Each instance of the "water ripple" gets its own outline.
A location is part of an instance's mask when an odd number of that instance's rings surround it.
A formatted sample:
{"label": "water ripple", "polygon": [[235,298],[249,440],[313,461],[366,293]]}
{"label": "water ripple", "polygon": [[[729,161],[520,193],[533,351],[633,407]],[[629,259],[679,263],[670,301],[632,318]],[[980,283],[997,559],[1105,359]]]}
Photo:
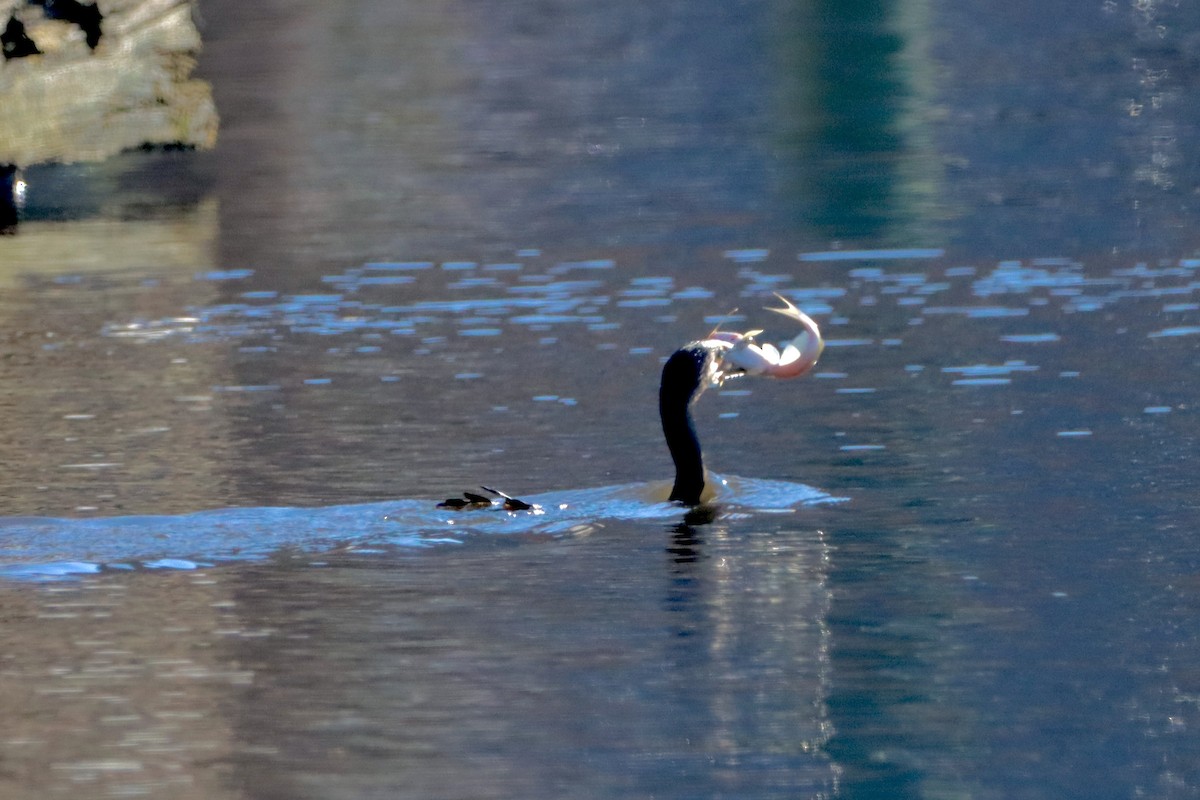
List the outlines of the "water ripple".
{"label": "water ripple", "polygon": [[[646,484],[625,484],[594,489],[553,492],[524,498],[540,507],[536,513],[493,510],[454,512],[435,508],[432,502],[413,499],[315,508],[285,507],[232,508],[170,516],[135,516],[81,519],[26,517],[0,518],[0,578],[23,580],[52,580],[120,568],[191,569],[228,562],[266,559],[281,551],[315,552],[372,546],[424,548],[462,540],[465,536],[529,534],[563,536],[583,525],[593,528],[604,520],[669,520],[682,518],[686,510],[675,504],[649,500],[654,488]],[[782,512],[842,500],[811,486],[785,481],[714,476],[721,484],[721,513]]]}

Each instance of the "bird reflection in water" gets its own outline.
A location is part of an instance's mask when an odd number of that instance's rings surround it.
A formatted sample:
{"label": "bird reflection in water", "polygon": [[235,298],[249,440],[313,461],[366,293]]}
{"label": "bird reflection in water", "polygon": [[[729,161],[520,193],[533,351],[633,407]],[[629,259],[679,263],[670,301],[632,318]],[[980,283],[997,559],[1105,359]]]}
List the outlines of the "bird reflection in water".
{"label": "bird reflection in water", "polygon": [[692,521],[686,520],[669,528],[670,535],[666,550],[670,558],[669,583],[664,599],[664,608],[672,614],[671,634],[679,638],[691,638],[704,628],[704,621],[697,602],[702,580],[697,566],[704,558],[703,549],[704,539],[695,526],[708,524],[716,517],[715,508],[710,505],[690,510],[686,516],[691,517],[703,509],[705,513]]}

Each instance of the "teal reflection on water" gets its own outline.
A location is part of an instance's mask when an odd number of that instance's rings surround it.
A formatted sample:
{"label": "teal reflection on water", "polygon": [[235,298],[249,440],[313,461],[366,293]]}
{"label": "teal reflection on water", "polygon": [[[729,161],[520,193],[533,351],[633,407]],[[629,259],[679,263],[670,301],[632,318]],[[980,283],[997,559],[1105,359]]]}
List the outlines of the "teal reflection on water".
{"label": "teal reflection on water", "polygon": [[781,156],[782,190],[792,226],[811,228],[831,241],[870,241],[891,246],[926,245],[938,234],[936,198],[939,192],[940,173],[932,144],[931,122],[933,65],[927,52],[929,10],[923,0],[901,3],[884,0],[861,0],[849,3],[827,2],[800,5],[777,12],[781,23],[775,41],[779,81],[775,104],[777,147]]}

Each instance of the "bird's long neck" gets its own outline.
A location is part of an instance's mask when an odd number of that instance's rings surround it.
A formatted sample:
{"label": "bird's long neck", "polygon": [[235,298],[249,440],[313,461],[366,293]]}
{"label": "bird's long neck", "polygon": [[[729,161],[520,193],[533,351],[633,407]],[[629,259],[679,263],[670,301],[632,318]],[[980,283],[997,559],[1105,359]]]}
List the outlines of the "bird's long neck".
{"label": "bird's long neck", "polygon": [[676,469],[675,481],[669,499],[691,505],[699,504],[705,484],[705,475],[702,452],[690,411],[690,404],[700,390],[700,374],[704,361],[703,353],[698,354],[687,348],[681,348],[668,361],[663,371],[659,405],[663,432]]}

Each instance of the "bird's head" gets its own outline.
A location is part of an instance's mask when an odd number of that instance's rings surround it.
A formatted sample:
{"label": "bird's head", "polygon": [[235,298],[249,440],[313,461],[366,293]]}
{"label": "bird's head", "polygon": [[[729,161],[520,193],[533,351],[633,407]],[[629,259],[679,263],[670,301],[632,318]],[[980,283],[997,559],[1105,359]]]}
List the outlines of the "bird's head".
{"label": "bird's head", "polygon": [[676,397],[694,401],[706,388],[719,386],[729,375],[722,357],[732,347],[728,342],[713,339],[690,342],[678,349],[668,360],[663,370],[662,386],[663,392]]}

